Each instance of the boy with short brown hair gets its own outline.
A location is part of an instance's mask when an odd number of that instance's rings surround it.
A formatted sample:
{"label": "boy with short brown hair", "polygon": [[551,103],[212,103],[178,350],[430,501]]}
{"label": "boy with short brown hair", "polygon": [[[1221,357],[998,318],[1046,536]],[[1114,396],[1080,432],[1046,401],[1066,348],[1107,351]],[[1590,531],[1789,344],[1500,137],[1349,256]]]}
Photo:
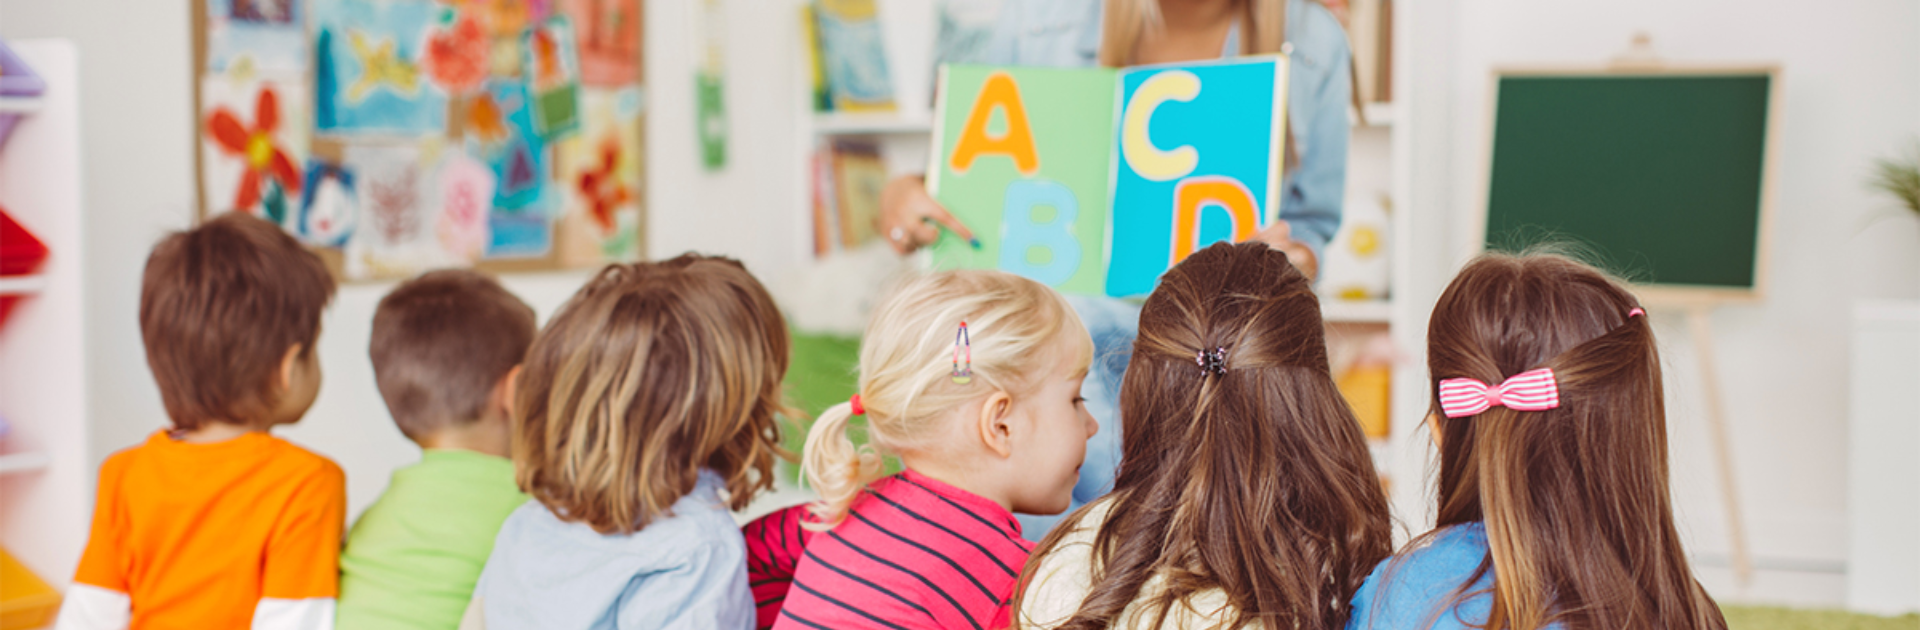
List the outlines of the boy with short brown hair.
{"label": "boy with short brown hair", "polygon": [[432,271],[398,286],[381,301],[374,317],[370,352],[377,383],[398,429],[423,449],[421,462],[395,472],[387,491],[354,524],[341,559],[340,627],[364,630],[456,628],[505,518],[528,500],[516,484],[510,459],[510,388],[536,331],[534,311],[489,277],[469,270]]}
{"label": "boy with short brown hair", "polygon": [[337,584],[337,552],[345,514],[344,473],[334,462],[269,434],[271,427],[298,422],[314,401],[321,378],[315,350],[321,315],[336,285],[320,259],[274,225],[242,213],[229,213],[163,239],[150,254],[143,278],[139,317],[146,354],[173,427],[153,433],[143,444],[112,454],[101,467],[91,535],[58,620],[58,629],[166,627],[327,629],[332,625]]}

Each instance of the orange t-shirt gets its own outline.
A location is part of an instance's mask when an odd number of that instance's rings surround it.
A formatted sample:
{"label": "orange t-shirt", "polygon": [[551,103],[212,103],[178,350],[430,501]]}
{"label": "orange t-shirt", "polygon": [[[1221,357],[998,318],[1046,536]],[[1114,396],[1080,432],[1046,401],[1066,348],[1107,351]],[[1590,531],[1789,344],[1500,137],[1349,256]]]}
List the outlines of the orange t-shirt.
{"label": "orange t-shirt", "polygon": [[180,443],[161,430],[141,445],[114,454],[102,465],[90,538],[75,576],[76,582],[123,593],[131,598],[132,628],[248,628],[262,598],[297,600],[337,597],[337,564],[345,518],[345,479],[341,467],[326,458],[260,431],[217,443]]}

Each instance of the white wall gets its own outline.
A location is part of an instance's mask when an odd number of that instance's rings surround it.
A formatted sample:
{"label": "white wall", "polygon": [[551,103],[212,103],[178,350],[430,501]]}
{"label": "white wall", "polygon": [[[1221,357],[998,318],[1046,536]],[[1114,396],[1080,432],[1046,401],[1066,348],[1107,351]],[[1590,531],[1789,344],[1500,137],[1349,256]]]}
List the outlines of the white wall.
{"label": "white wall", "polygon": [[[1847,349],[1850,304],[1857,296],[1914,297],[1920,294],[1920,222],[1898,215],[1868,227],[1868,215],[1891,205],[1864,187],[1870,162],[1920,131],[1920,58],[1920,3],[1904,0],[1862,0],[1823,3],[1741,0],[1660,1],[1656,0],[1458,0],[1452,10],[1445,119],[1448,161],[1418,163],[1415,168],[1445,170],[1444,203],[1421,208],[1446,214],[1447,243],[1467,242],[1483,184],[1490,70],[1510,64],[1596,64],[1621,52],[1635,31],[1650,33],[1656,50],[1673,62],[1777,61],[1784,68],[1771,286],[1764,305],[1721,308],[1714,318],[1717,352],[1750,545],[1762,571],[1758,582],[1745,593],[1731,587],[1725,560],[1728,548],[1693,347],[1679,313],[1654,313],[1668,368],[1674,483],[1682,527],[1708,586],[1723,597],[1840,604],[1844,583],[1839,572],[1846,557]],[[1465,253],[1453,245],[1444,263],[1456,264]]]}
{"label": "white wall", "polygon": [[[143,357],[137,323],[138,282],[150,245],[167,232],[188,227],[194,214],[190,30],[187,3],[134,0],[0,0],[0,38],[62,37],[74,40],[80,48],[87,265],[92,281],[86,292],[92,464],[165,425],[165,414]],[[786,51],[796,50],[788,12],[773,12],[760,2],[726,1],[729,70],[726,85],[732,134],[729,168],[712,175],[701,170],[693,141],[691,0],[647,1],[647,56],[650,253],[657,257],[692,250],[736,256],[763,278],[779,277],[797,256],[789,196],[796,171],[785,161],[794,154],[795,92]],[[280,434],[332,457],[348,470],[350,506],[356,514],[385,488],[391,469],[418,459],[417,450],[394,429],[378,396],[366,357],[372,309],[392,283],[344,285],[327,315],[319,348],[326,382],[308,419]],[[505,283],[546,318],[585,279],[585,272],[513,275]]]}

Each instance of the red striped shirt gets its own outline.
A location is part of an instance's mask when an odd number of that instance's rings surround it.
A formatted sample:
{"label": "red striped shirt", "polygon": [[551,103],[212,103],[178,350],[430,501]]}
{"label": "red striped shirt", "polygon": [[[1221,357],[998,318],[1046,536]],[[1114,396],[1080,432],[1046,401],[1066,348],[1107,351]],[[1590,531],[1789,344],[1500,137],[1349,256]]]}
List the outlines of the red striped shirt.
{"label": "red striped shirt", "polygon": [[[832,530],[801,539],[799,552],[779,541],[792,541],[802,513],[791,507],[748,525],[750,576],[764,624],[770,607],[779,609],[775,630],[922,629],[989,630],[1008,626],[1007,603],[1033,545],[1021,538],[1019,525],[1010,512],[994,502],[910,471],[872,483],[851,507],[848,517]],[[794,566],[783,602],[775,591],[782,589],[781,566]],[[797,563],[782,565],[783,559],[799,555]]]}

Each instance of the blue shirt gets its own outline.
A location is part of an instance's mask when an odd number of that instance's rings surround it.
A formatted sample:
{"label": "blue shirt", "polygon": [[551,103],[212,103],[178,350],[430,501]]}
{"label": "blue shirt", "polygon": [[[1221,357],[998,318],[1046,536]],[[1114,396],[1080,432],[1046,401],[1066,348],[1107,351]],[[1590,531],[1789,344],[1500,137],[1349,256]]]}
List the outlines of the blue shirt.
{"label": "blue shirt", "polygon": [[[1310,246],[1318,256],[1339,228],[1342,216],[1350,125],[1347,114],[1352,99],[1351,52],[1344,29],[1323,5],[1305,0],[1287,1],[1286,42],[1291,46],[1287,114],[1299,163],[1282,177],[1281,218],[1290,223],[1294,239]],[[981,62],[996,65],[1087,67],[1098,65],[1104,0],[1009,0],[1002,8]],[[1238,28],[1234,29],[1223,48],[1223,57],[1240,54]]]}
{"label": "blue shirt", "polygon": [[[1452,526],[1434,535],[1429,544],[1382,561],[1355,594],[1347,630],[1396,630],[1407,629],[1462,630],[1484,626],[1491,610],[1493,576],[1490,570],[1465,590],[1479,592],[1462,600],[1450,610],[1442,611],[1490,555],[1483,523],[1474,522]],[[1562,626],[1554,623],[1546,628],[1557,630]]]}
{"label": "blue shirt", "polygon": [[586,524],[560,521],[545,505],[531,501],[517,509],[504,523],[476,590],[488,629],[621,630],[662,628],[752,630],[755,620],[754,602],[748,586],[744,539],[719,494],[725,483],[715,472],[701,470],[695,489],[672,505],[670,515],[656,519],[640,531],[627,535],[602,535]]}

